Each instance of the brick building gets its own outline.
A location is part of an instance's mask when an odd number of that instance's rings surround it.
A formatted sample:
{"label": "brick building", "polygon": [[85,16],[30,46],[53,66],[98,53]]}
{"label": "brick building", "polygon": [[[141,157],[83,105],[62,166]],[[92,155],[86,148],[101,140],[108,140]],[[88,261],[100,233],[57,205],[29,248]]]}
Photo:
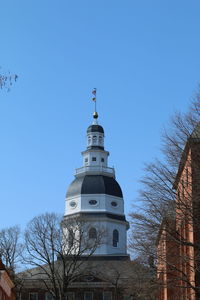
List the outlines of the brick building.
{"label": "brick building", "polygon": [[[91,260],[84,263],[80,271],[80,275],[67,286],[64,294],[66,300],[135,300],[132,284],[135,279],[134,269],[135,270],[134,262],[128,261],[95,261]],[[27,271],[21,274],[21,278],[24,278],[18,292],[18,298],[21,300],[55,300],[51,294],[51,284],[48,284],[48,278],[43,275],[42,277],[40,268],[36,268]]]}
{"label": "brick building", "polygon": [[200,299],[200,124],[198,124],[196,128],[188,140],[184,149],[174,185],[174,189],[176,190],[176,200],[174,212],[166,217],[161,226],[159,234],[157,247],[158,251],[158,281],[160,284],[160,289],[158,297],[158,300],[195,300]]}
{"label": "brick building", "polygon": [[15,300],[15,293],[13,291],[14,285],[7,270],[6,269],[1,260],[0,261],[0,300]]}

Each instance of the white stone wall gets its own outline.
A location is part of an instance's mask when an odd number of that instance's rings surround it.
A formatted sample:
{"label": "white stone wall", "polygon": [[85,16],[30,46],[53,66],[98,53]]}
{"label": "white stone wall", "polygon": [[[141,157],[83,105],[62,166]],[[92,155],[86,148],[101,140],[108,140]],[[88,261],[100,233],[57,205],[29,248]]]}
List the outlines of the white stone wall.
{"label": "white stone wall", "polygon": [[[100,166],[107,167],[108,161],[109,152],[101,150],[90,150],[82,152],[83,160],[83,165],[86,166]],[[95,158],[96,160],[93,159]]]}
{"label": "white stone wall", "polygon": [[[105,232],[105,234],[104,243],[97,248],[95,252],[96,255],[110,255],[123,254],[127,254],[126,244],[127,240],[127,235],[126,224],[122,223],[119,221],[107,219],[108,220],[101,221],[100,224],[100,228],[104,228]],[[113,247],[113,230],[117,229],[119,233],[119,242],[117,247]],[[92,223],[91,221],[91,226],[93,226],[98,229],[98,227],[99,223],[97,222]]]}
{"label": "white stone wall", "polygon": [[[74,197],[66,198],[65,211],[65,216],[68,215],[81,212],[106,212],[120,215],[124,215],[124,202],[123,198],[113,196],[105,194],[83,194]],[[95,200],[96,204],[91,205],[90,203],[94,203],[95,202],[90,200]]]}
{"label": "white stone wall", "polygon": [[[126,243],[127,238],[126,227],[126,223],[121,221],[113,220],[105,218],[104,220],[102,219],[96,220],[94,221],[89,219],[85,221],[84,229],[85,239],[88,243],[89,241],[89,229],[93,227],[97,230],[97,235],[103,236],[101,238],[101,239],[100,243],[97,248],[94,254],[99,255],[123,255],[127,254]],[[116,248],[113,245],[113,232],[114,230],[118,230],[119,234],[119,241]],[[89,250],[83,253],[86,255],[90,253],[89,252],[92,250]],[[72,252],[74,255],[77,248],[78,247],[74,247],[74,253]],[[67,252],[67,246],[66,248],[66,254]]]}

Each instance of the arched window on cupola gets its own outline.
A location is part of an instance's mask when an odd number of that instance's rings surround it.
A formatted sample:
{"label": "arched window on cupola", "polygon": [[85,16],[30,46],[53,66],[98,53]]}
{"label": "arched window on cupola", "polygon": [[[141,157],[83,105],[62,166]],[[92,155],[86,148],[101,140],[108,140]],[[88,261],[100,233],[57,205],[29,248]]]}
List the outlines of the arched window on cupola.
{"label": "arched window on cupola", "polygon": [[97,230],[93,227],[89,229],[89,239],[96,239],[97,237]]}
{"label": "arched window on cupola", "polygon": [[116,230],[113,230],[113,247],[117,247],[118,246],[119,238],[119,234],[118,230],[114,229]]}
{"label": "arched window on cupola", "polygon": [[92,140],[90,135],[88,138],[88,145],[91,145],[91,142]]}
{"label": "arched window on cupola", "polygon": [[93,144],[96,144],[97,142],[97,136],[93,136]]}
{"label": "arched window on cupola", "polygon": [[100,137],[99,135],[99,144],[102,145],[103,140],[101,135]]}

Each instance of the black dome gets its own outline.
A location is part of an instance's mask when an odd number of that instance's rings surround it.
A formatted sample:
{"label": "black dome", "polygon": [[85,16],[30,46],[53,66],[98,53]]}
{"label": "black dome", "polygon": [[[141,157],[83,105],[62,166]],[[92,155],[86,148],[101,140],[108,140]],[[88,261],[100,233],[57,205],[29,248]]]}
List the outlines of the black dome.
{"label": "black dome", "polygon": [[70,185],[67,192],[67,197],[71,197],[80,194],[106,194],[115,196],[119,197],[123,197],[121,189],[117,181],[112,177],[105,176],[101,175],[84,175],[86,176],[77,177]]}
{"label": "black dome", "polygon": [[90,125],[87,130],[87,133],[93,132],[97,132],[104,133],[104,130],[102,126],[98,125]]}

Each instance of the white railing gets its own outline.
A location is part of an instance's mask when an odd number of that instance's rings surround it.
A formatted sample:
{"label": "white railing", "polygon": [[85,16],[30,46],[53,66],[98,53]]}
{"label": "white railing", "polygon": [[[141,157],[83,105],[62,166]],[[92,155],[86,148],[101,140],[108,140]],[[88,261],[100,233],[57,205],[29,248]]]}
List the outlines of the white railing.
{"label": "white railing", "polygon": [[115,171],[114,168],[99,166],[83,166],[85,167],[77,168],[75,171],[75,175],[77,175],[81,173],[87,172],[88,173],[108,173],[114,175],[115,175]]}

